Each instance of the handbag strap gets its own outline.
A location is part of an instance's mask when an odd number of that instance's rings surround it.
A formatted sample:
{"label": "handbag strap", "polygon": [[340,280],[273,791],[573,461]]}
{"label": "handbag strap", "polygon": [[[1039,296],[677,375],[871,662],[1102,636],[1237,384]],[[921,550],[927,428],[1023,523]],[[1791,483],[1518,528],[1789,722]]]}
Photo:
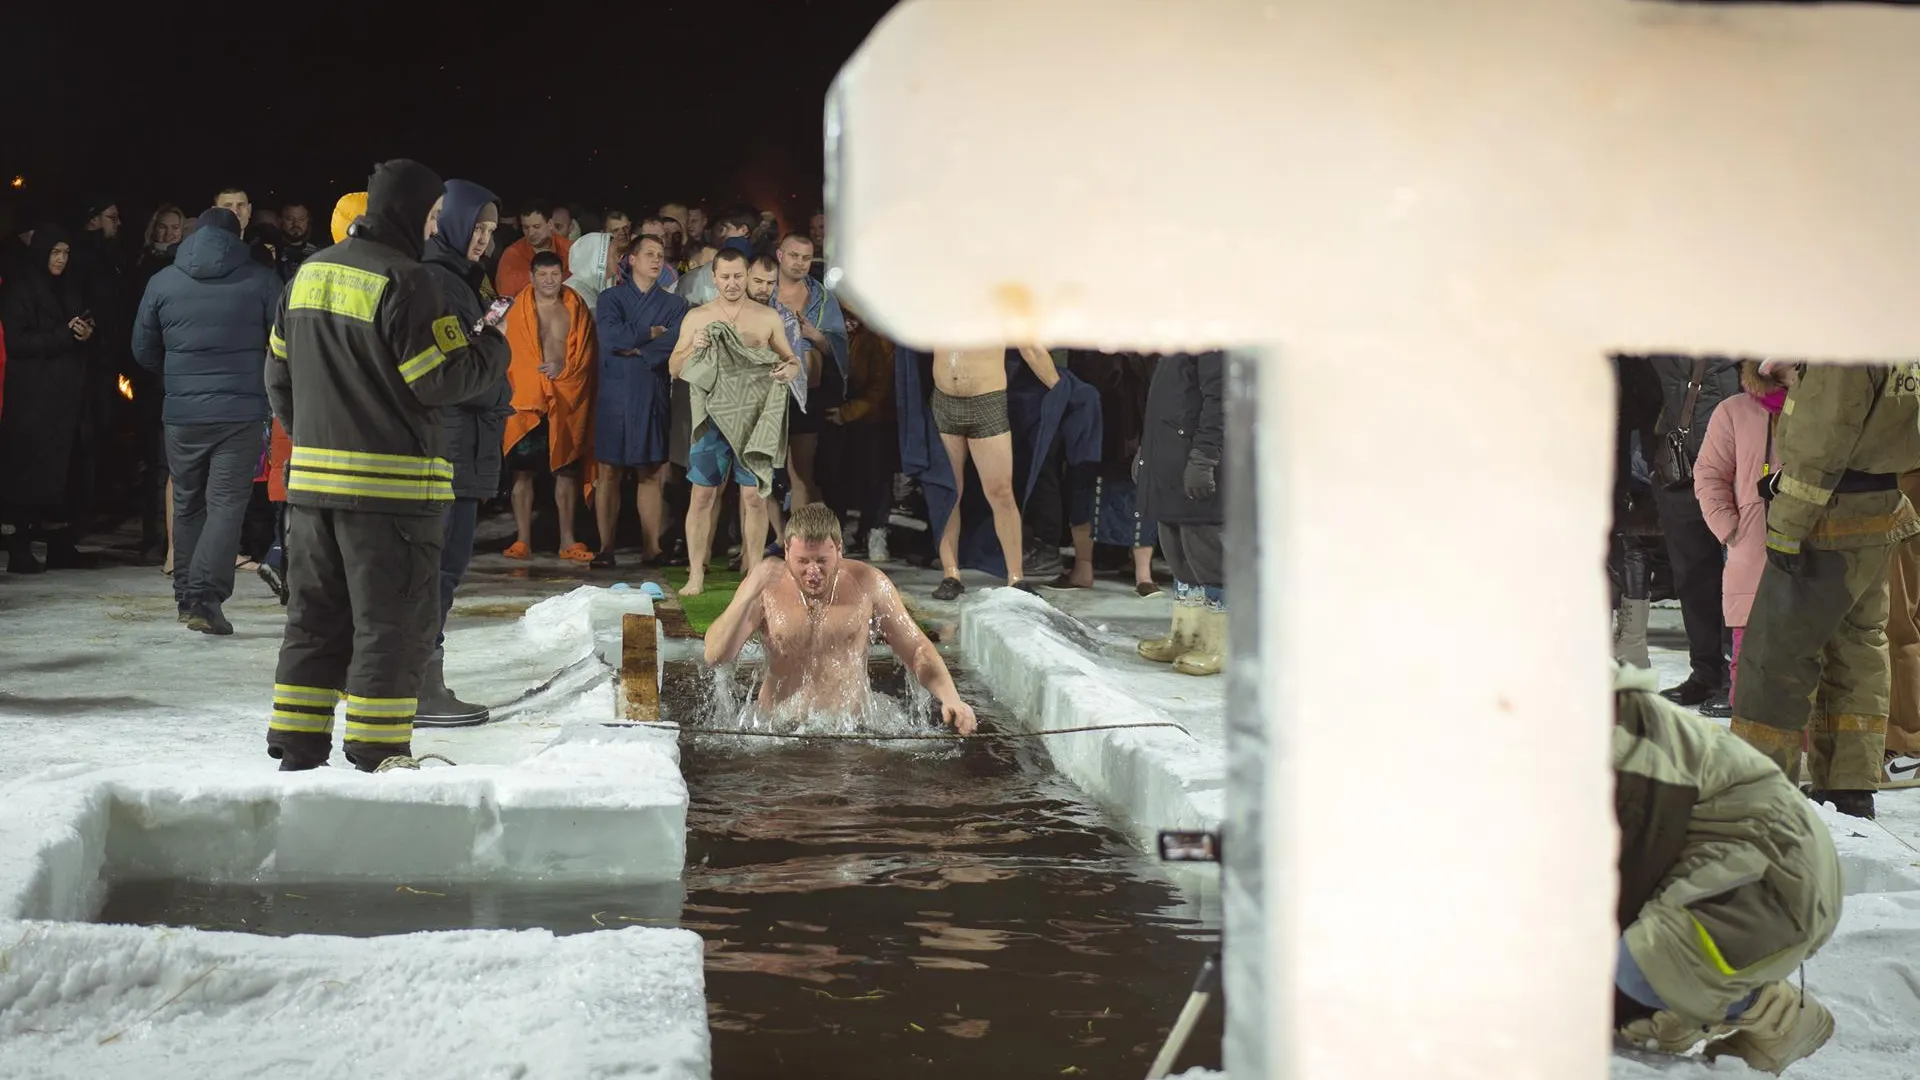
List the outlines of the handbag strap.
{"label": "handbag strap", "polygon": [[1692,373],[1678,426],[1675,430],[1690,430],[1708,366],[1708,359],[1702,358],[1695,361]]}

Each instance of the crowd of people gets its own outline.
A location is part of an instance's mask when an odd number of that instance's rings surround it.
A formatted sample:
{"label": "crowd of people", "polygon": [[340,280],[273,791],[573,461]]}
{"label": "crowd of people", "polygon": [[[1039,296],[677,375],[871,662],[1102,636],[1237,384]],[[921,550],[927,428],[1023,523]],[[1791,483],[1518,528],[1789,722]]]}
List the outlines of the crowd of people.
{"label": "crowd of people", "polygon": [[[669,203],[652,212],[503,199],[483,185],[396,159],[331,207],[329,245],[304,203],[256,210],[246,190],[224,189],[198,214],[156,207],[135,251],[120,244],[121,208],[104,196],[82,199],[72,230],[53,220],[17,222],[0,241],[0,509],[12,575],[85,569],[99,560],[80,543],[110,517],[101,480],[120,476],[142,523],[141,552],[169,572],[182,624],[215,637],[233,633],[222,607],[251,563],[288,608],[266,743],[284,771],[325,765],[343,703],[347,760],[369,772],[408,755],[415,726],[483,723],[487,709],[460,700],[444,682],[444,624],[489,505],[512,513],[511,561],[553,558],[594,569],[686,567],[685,596],[715,587],[712,563],[731,552],[744,578],[706,639],[708,662],[727,663],[756,632],[768,650],[760,703],[845,709],[865,684],[846,661],[882,636],[964,733],[974,717],[883,573],[843,556],[918,558],[942,573],[933,598],[957,599],[969,569],[1021,590],[1091,588],[1103,554],[1148,597],[1158,549],[1177,590],[1169,630],[1137,652],[1192,676],[1218,673],[1225,653],[1223,357],[1217,353],[1148,356],[1038,347],[922,347],[889,341],[828,283],[825,216],[788,231],[769,210]],[[1805,797],[1871,819],[1876,791],[1920,777],[1920,420],[1920,364],[1835,366],[1661,355],[1616,358],[1621,396],[1613,553],[1621,940],[1615,981],[1617,1026],[1634,1043],[1678,1054],[1700,1043],[1776,1073],[1829,1039],[1833,1017],[1786,976],[1834,932],[1842,878],[1830,837]],[[1692,670],[1662,692],[1648,669],[1648,609],[1663,592],[1680,601]],[[536,523],[548,504],[557,544],[546,550]]]}
{"label": "crowd of people", "polygon": [[1920,779],[1920,547],[1907,541],[1920,532],[1913,502],[1920,494],[1920,385],[1908,365],[1806,365],[1773,360],[1658,355],[1617,359],[1620,394],[1614,554],[1616,659],[1646,668],[1648,613],[1657,587],[1680,602],[1691,674],[1663,693],[1671,701],[1724,720],[1793,776],[1802,773],[1812,795],[1850,815],[1873,817],[1875,790]]}
{"label": "crowd of people", "polygon": [[[1098,571],[1124,575],[1142,597],[1157,593],[1152,556],[1164,551],[1178,599],[1168,634],[1141,644],[1141,655],[1199,676],[1219,671],[1226,625],[1218,479],[1223,435],[1220,355],[1158,357],[1043,348],[908,348],[887,340],[827,283],[824,214],[786,230],[773,210],[670,202],[655,209],[504,199],[476,181],[435,179],[418,229],[370,190],[341,195],[324,222],[302,201],[258,208],[244,188],[221,189],[200,213],[162,204],[132,244],[111,197],[85,196],[70,215],[19,212],[0,244],[0,329],[9,350],[0,405],[0,511],[11,574],[86,568],[102,561],[80,541],[115,524],[116,508],[141,520],[140,557],[169,573],[182,624],[215,637],[233,632],[224,610],[242,572],[256,573],[290,607],[318,569],[302,561],[344,539],[306,535],[290,505],[439,514],[437,606],[443,620],[490,508],[512,513],[508,560],[559,559],[598,569],[687,567],[683,595],[705,591],[716,555],[745,576],[779,547],[786,516],[821,503],[846,522],[846,554],[939,566],[935,599],[956,599],[969,569],[1028,592],[1091,588]],[[442,334],[396,361],[411,420],[432,414],[436,429],[384,440],[351,430],[357,421],[294,421],[275,399],[275,380],[299,382],[285,355],[304,313],[336,306],[380,334],[402,299]],[[472,723],[487,715],[446,690],[432,634],[411,695],[407,676],[378,680],[378,698],[415,698],[414,723]],[[394,386],[352,388],[336,375],[325,390],[346,414],[363,414]],[[335,263],[358,239],[388,261],[366,266]],[[406,583],[339,581],[345,594]],[[312,349],[352,349],[355,340],[335,334]]]}

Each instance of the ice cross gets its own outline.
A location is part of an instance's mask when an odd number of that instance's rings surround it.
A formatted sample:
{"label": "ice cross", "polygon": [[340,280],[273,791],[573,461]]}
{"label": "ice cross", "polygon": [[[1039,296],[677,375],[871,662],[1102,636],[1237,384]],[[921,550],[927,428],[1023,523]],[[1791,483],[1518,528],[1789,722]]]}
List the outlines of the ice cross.
{"label": "ice cross", "polygon": [[1256,518],[1236,521],[1238,586],[1258,580],[1258,615],[1235,626],[1271,677],[1243,688],[1229,806],[1228,974],[1230,1071],[1257,1077],[1600,1078],[1605,1076],[1614,901],[1603,575],[1613,391],[1602,359],[1610,350],[1658,347],[1841,358],[1920,356],[1920,12],[1881,6],[1678,5],[1630,0],[911,0],[894,10],[840,74],[826,116],[833,259],[867,314],[901,340],[958,344],[1017,340],[1164,349],[1228,345],[1268,350],[1231,436],[1258,466]]}

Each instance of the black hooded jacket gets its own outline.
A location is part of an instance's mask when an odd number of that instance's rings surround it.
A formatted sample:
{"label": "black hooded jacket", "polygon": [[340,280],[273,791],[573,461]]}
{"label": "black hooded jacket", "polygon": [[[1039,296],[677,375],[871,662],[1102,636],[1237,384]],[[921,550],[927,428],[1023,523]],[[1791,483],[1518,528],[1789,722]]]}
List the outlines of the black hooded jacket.
{"label": "black hooded jacket", "polygon": [[[296,505],[409,514],[439,513],[453,499],[453,473],[438,410],[472,399],[504,378],[508,349],[472,346],[473,327],[448,309],[431,273],[420,263],[428,214],[443,190],[439,177],[420,164],[401,159],[381,164],[369,180],[367,213],[353,224],[347,239],[308,258],[282,295],[269,343],[267,386],[271,407],[294,443],[288,471],[288,503]],[[500,337],[492,328],[478,335]]]}
{"label": "black hooded jacket", "polygon": [[56,275],[48,268],[54,247],[71,241],[61,228],[47,223],[36,228],[31,244],[24,248],[12,275],[0,287],[0,324],[4,324],[8,357],[5,369],[5,411],[0,416],[0,517],[20,521],[63,518],[70,505],[68,487],[69,468],[81,428],[83,398],[92,340],[84,343],[75,338],[70,322],[88,308],[83,288],[70,272]]}
{"label": "black hooded jacket", "polygon": [[[484,315],[484,269],[465,256],[480,215],[487,205],[500,202],[497,195],[475,183],[455,179],[447,181],[436,233],[426,241],[423,262],[433,276],[446,307],[470,328]],[[499,491],[505,419],[513,415],[509,380],[504,376],[466,402],[441,409],[447,444],[447,456],[454,466],[454,491],[457,498],[490,499]],[[469,342],[476,351],[499,350],[503,365],[510,363],[510,347],[496,335],[480,335]]]}

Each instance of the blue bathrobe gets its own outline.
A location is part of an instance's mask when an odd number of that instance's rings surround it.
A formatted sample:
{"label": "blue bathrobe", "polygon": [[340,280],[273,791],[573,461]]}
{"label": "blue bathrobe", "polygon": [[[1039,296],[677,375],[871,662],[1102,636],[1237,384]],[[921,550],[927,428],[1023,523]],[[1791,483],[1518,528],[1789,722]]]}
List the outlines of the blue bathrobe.
{"label": "blue bathrobe", "polygon": [[[624,274],[620,283],[601,292],[596,305],[596,324],[599,347],[594,446],[595,459],[602,463],[627,466],[652,465],[668,461],[672,395],[668,361],[689,306],[686,301],[658,284],[643,295]],[[666,326],[666,332],[656,339],[649,336],[651,326]],[[624,351],[638,349],[638,355],[618,355]]]}
{"label": "blue bathrobe", "polygon": [[[1005,578],[1007,570],[992,523],[992,513],[969,459],[967,489],[963,496],[954,489],[951,464],[933,418],[930,402],[932,355],[897,346],[895,369],[897,416],[903,473],[919,480],[927,501],[930,527],[937,538],[958,501],[963,518],[959,554],[962,567]],[[1008,410],[1013,435],[1014,472],[1020,504],[1024,507],[1055,437],[1061,438],[1067,466],[1096,465],[1101,458],[1102,420],[1098,390],[1065,369],[1053,390],[1043,386],[1016,350],[1007,350]]]}

